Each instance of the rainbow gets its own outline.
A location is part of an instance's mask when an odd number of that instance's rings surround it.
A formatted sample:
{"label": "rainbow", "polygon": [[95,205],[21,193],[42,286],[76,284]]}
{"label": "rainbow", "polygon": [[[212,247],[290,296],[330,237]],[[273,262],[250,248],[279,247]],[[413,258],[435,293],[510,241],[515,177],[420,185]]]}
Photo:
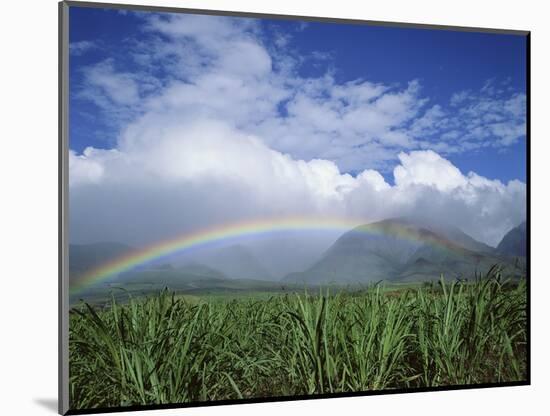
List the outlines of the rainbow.
{"label": "rainbow", "polygon": [[288,217],[284,218],[273,218],[249,221],[220,225],[157,242],[151,245],[134,251],[99,266],[89,271],[70,284],[70,292],[75,293],[109,278],[138,266],[176,253],[208,246],[214,243],[221,243],[232,239],[252,237],[275,232],[329,230],[346,232],[359,225],[371,222],[364,219],[351,219],[316,217]]}
{"label": "rainbow", "polygon": [[[278,232],[301,231],[335,231],[344,233],[358,226],[371,223],[371,221],[364,219],[313,217],[288,217],[284,218],[273,218],[240,222],[215,226],[161,241],[110,261],[89,271],[70,284],[70,293],[75,294],[86,288],[116,275],[152,261],[158,260],[173,254],[189,250],[198,249],[233,240],[260,236]],[[390,227],[378,226],[372,227],[368,226],[357,230],[369,234],[390,235],[403,240],[416,241],[420,238],[427,244],[453,250],[461,249],[453,243],[434,234],[430,234],[421,236],[421,232],[413,227],[404,226]],[[407,224],[406,220],[403,225]]]}

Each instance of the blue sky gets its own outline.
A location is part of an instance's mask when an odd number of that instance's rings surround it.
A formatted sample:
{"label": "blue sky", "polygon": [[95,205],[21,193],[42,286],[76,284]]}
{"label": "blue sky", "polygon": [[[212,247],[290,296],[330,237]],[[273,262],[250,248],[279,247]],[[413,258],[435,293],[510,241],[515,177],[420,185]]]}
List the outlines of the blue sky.
{"label": "blue sky", "polygon": [[[418,213],[448,220],[482,241],[495,245],[503,234],[525,218],[526,142],[526,37],[520,36],[341,24],[164,13],[136,12],[70,7],[70,175],[74,237],[79,241],[142,241],[143,236],[162,238],[176,230],[188,230],[218,222],[286,215],[319,215],[366,221]],[[159,221],[147,228],[153,212]],[[106,216],[89,225],[90,216]],[[224,198],[232,198],[234,204],[227,208]],[[143,229],[135,228],[140,217]]]}
{"label": "blue sky", "polygon": [[[430,99],[427,108],[435,104],[447,107],[454,94],[469,90],[488,100],[492,97],[479,91],[490,82],[502,93],[499,97],[503,100],[519,93],[525,94],[526,76],[525,72],[526,40],[524,36],[398,28],[313,22],[304,23],[293,21],[262,19],[254,19],[263,32],[257,35],[267,47],[283,38],[289,55],[307,57],[309,53],[315,56],[298,63],[297,71],[301,77],[320,77],[329,70],[336,82],[343,83],[358,79],[391,85],[403,85],[415,79],[422,85],[421,97]],[[74,47],[71,56],[71,148],[80,153],[87,146],[106,148],[115,146],[121,125],[92,100],[83,98],[76,93],[83,88],[82,70],[108,59],[114,60],[117,70],[135,72],[138,66],[129,53],[136,42],[150,39],[156,35],[143,30],[145,13],[122,13],[112,10],[71,7],[70,41]],[[506,181],[513,179],[525,180],[525,135],[510,145],[475,149],[447,156],[462,171],[474,171],[485,176]],[[161,80],[169,78],[161,65],[150,71]],[[464,118],[459,133],[468,129],[468,120]],[[449,108],[460,119],[458,108]],[[354,167],[344,170],[353,173],[358,169]]]}

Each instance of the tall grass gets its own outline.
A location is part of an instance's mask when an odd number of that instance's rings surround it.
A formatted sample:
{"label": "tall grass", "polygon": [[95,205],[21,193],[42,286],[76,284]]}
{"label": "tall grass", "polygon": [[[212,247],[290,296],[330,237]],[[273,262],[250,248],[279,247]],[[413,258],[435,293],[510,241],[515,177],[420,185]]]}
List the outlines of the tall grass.
{"label": "tall grass", "polygon": [[70,318],[70,388],[72,409],[123,405],[175,403],[229,399],[466,384],[523,380],[526,376],[526,288],[523,280],[516,284],[502,283],[498,270],[494,269],[488,276],[471,283],[445,281],[414,289],[388,291],[377,285],[360,292],[330,295],[326,292],[283,295],[260,301],[245,299],[223,302],[189,302],[166,291],[145,299],[131,299],[123,305],[112,300],[108,307],[99,308],[84,304],[72,310]]}

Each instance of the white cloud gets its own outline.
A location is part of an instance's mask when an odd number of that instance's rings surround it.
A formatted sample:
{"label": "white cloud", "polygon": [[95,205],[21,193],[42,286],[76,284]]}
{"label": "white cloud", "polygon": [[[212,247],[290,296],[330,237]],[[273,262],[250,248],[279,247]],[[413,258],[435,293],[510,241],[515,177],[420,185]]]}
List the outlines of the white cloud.
{"label": "white cloud", "polygon": [[116,72],[114,68],[113,60],[107,60],[90,67],[85,72],[85,78],[87,85],[102,93],[101,98],[106,98],[116,105],[131,105],[136,103],[140,99],[138,85],[133,74],[129,73]]}
{"label": "white cloud", "polygon": [[85,40],[81,40],[83,41],[71,42],[69,45],[69,51],[71,55],[78,56],[82,55],[90,50],[91,50],[97,47],[97,45],[93,42]]}
{"label": "white cloud", "polygon": [[464,102],[468,97],[470,93],[469,91],[462,91],[455,93],[451,96],[450,103],[451,106],[457,106]]}
{"label": "white cloud", "polygon": [[[135,44],[131,52],[140,69],[132,73],[117,69],[114,60],[105,60],[85,70],[83,87],[78,97],[92,100],[120,125],[121,130],[116,147],[112,151],[89,148],[81,155],[70,153],[71,238],[75,241],[113,240],[141,243],[219,223],[262,217],[289,215],[316,215],[354,218],[366,222],[393,216],[421,214],[452,222],[478,239],[495,245],[505,232],[525,218],[525,185],[517,180],[506,184],[471,173],[464,174],[442,155],[489,146],[503,146],[515,143],[524,131],[525,96],[519,93],[511,97],[500,96],[494,84],[485,88],[484,94],[468,92],[452,96],[449,107],[436,104],[428,106],[419,82],[413,80],[406,85],[392,85],[359,80],[340,82],[328,71],[322,77],[310,78],[299,76],[295,57],[269,53],[254,20],[172,14],[170,18],[155,16],[147,20],[147,31],[153,38]],[[393,168],[395,184],[387,183],[381,173]],[[160,80],[152,69],[160,65],[170,75]]]}
{"label": "white cloud", "polygon": [[[405,85],[374,83],[360,79],[338,83],[329,68],[321,77],[308,78],[299,74],[300,63],[307,59],[289,46],[292,38],[291,33],[283,33],[285,39],[266,46],[259,20],[213,16],[175,15],[150,15],[144,18],[146,37],[133,43],[128,54],[134,58],[138,69],[132,73],[117,71],[113,59],[101,62],[85,70],[84,87],[79,96],[93,101],[119,126],[146,112],[172,113],[173,118],[191,114],[200,117],[207,117],[232,124],[244,132],[257,135],[271,148],[304,160],[319,158],[333,160],[342,171],[358,172],[367,167],[389,170],[401,150],[432,149],[444,155],[465,152],[485,147],[499,147],[512,145],[525,135],[525,94],[504,95],[504,85],[490,79],[479,92],[465,91],[454,94],[447,105],[435,104],[428,107],[419,82],[414,80]],[[153,68],[162,67],[167,74],[160,78]],[[318,62],[316,57],[323,51],[317,51],[311,59]]]}
{"label": "white cloud", "polygon": [[[297,74],[300,57],[295,58],[282,51],[271,51],[262,41],[258,24],[254,20],[192,15],[175,15],[168,18],[155,16],[146,20],[147,33],[160,34],[172,40],[154,38],[137,44],[131,54],[141,66],[137,73],[116,72],[113,60],[102,62],[88,69],[85,74],[86,89],[79,96],[92,100],[106,112],[106,116],[127,120],[128,113],[113,106],[133,106],[134,114],[144,111],[170,112],[181,114],[198,113],[234,124],[244,131],[259,136],[270,147],[298,158],[329,158],[345,171],[359,171],[368,163],[373,168],[395,158],[396,151],[384,151],[389,149],[414,147],[414,139],[403,127],[420,111],[426,101],[420,94],[420,84],[415,80],[404,86],[388,85],[360,80],[338,83],[329,72],[318,78],[305,78]],[[164,85],[153,94],[143,90],[142,84],[149,83],[154,76],[149,69],[160,65],[170,73],[170,80],[157,80],[156,86]]]}
{"label": "white cloud", "polygon": [[70,186],[78,185],[80,183],[96,183],[100,181],[103,175],[104,170],[102,161],[98,161],[94,154],[96,150],[92,148],[87,148],[82,155],[78,155],[73,151],[69,151],[69,169],[70,173],[69,178],[69,182]]}
{"label": "white cloud", "polygon": [[[365,221],[403,215],[426,214],[445,220],[452,218],[457,224],[475,237],[494,244],[514,224],[525,217],[525,185],[516,181],[506,185],[474,174],[464,175],[448,161],[432,151],[417,151],[399,154],[400,164],[394,168],[395,185],[388,184],[377,170],[366,170],[355,177],[342,173],[332,161],[316,159],[306,162],[271,149],[258,137],[244,133],[227,124],[208,119],[179,121],[146,117],[142,122],[128,128],[117,151],[88,149],[81,156],[71,155],[71,204],[72,218],[81,218],[92,209],[93,216],[87,216],[85,233],[76,222],[72,228],[75,239],[111,236],[115,241],[133,236],[163,237],[175,230],[188,230],[203,226],[240,220],[283,215],[312,215],[355,218]],[[128,211],[132,217],[133,231],[128,235]]]}
{"label": "white cloud", "polygon": [[452,163],[430,150],[426,151],[417,151],[407,154],[402,152],[398,155],[401,165],[394,169],[395,184],[400,187],[405,187],[413,185],[424,185],[432,187],[440,191],[447,192],[459,187],[463,187],[467,184],[467,180],[458,169]]}
{"label": "white cloud", "polygon": [[462,91],[453,95],[450,102],[455,112],[442,118],[439,122],[439,127],[443,126],[449,129],[440,135],[446,140],[452,138],[446,134],[462,129],[463,131],[456,135],[451,152],[461,152],[486,147],[498,148],[513,145],[526,135],[526,95],[522,93],[507,94],[507,80],[499,83],[492,79],[487,81],[478,93],[470,91]]}

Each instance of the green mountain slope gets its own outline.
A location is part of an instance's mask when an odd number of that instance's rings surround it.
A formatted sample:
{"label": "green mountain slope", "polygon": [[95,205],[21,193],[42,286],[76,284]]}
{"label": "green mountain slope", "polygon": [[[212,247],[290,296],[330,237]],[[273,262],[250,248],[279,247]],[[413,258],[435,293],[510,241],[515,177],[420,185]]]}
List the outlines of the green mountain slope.
{"label": "green mountain slope", "polygon": [[511,256],[525,257],[527,253],[527,231],[526,222],[524,222],[519,225],[508,232],[503,238],[497,247],[497,252],[504,255]]}
{"label": "green mountain slope", "polygon": [[448,279],[462,278],[470,278],[477,272],[484,272],[494,264],[510,264],[509,259],[493,254],[494,249],[475,240],[458,229],[437,224],[432,231],[426,223],[419,224],[409,219],[399,218],[386,220],[357,227],[341,236],[327,251],[320,260],[304,272],[291,274],[285,277],[285,281],[312,284],[330,283],[337,284],[370,283],[381,280],[402,281],[420,281],[438,279],[442,273]]}

